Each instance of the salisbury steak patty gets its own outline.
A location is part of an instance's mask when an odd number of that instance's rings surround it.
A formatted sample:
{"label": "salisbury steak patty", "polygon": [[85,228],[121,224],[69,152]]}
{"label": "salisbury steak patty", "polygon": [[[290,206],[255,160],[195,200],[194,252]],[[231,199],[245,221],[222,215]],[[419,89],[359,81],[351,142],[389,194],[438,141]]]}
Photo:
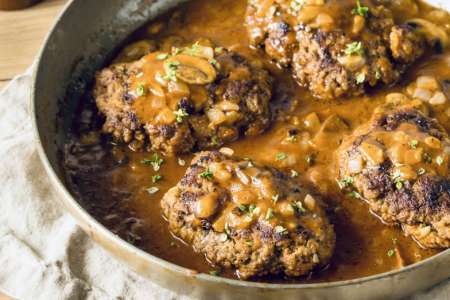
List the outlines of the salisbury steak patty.
{"label": "salisbury steak patty", "polygon": [[418,34],[414,27],[406,24],[396,24],[390,10],[383,6],[372,5],[373,1],[354,1],[331,0],[327,1],[305,0],[250,0],[248,8],[246,21],[249,32],[251,45],[264,48],[266,53],[281,65],[292,67],[294,76],[300,85],[308,87],[316,97],[328,99],[362,94],[367,87],[373,87],[379,83],[390,84],[398,80],[408,65],[412,63],[424,53],[424,38]]}
{"label": "salisbury steak patty", "polygon": [[262,166],[217,152],[202,152],[197,154],[188,170],[178,185],[167,192],[161,203],[164,214],[168,220],[170,229],[174,234],[193,246],[195,250],[204,254],[209,261],[218,266],[236,268],[240,278],[269,274],[283,273],[290,276],[299,276],[309,272],[314,268],[326,265],[334,250],[335,236],[333,228],[326,216],[319,197],[293,179],[275,169]]}
{"label": "salisbury steak patty", "polygon": [[433,248],[443,248],[450,247],[450,195],[449,162],[450,141],[446,132],[435,120],[412,108],[404,107],[388,112],[378,112],[368,124],[356,130],[354,134],[346,140],[338,151],[339,167],[339,184],[341,188],[350,191],[352,196],[366,200],[369,204],[372,211],[388,224],[401,225],[405,233],[412,236],[422,247]]}
{"label": "salisbury steak patty", "polygon": [[235,53],[222,48],[213,48],[207,41],[186,47],[173,47],[152,52],[144,56],[140,60],[128,63],[117,63],[97,73],[94,94],[99,111],[107,118],[103,128],[104,132],[112,135],[117,142],[129,143],[132,149],[152,148],[169,154],[189,152],[194,149],[202,149],[220,146],[241,136],[259,134],[269,126],[271,119],[269,104],[271,98],[272,80],[268,72],[262,69],[257,61],[250,61]]}

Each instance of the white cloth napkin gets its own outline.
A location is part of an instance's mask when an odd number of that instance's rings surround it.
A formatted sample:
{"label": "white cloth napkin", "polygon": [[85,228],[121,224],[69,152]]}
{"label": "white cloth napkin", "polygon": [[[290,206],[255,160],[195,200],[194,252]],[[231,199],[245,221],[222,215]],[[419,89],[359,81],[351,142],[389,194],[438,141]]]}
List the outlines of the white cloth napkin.
{"label": "white cloth napkin", "polygon": [[[114,259],[100,247],[92,242],[76,223],[74,219],[60,208],[57,200],[58,196],[50,183],[37,155],[29,110],[29,93],[31,81],[30,71],[14,79],[0,94],[0,273],[0,290],[17,299],[49,300],[58,299],[186,299],[160,287],[139,276]],[[415,296],[411,299],[450,299],[450,280],[424,293]]]}

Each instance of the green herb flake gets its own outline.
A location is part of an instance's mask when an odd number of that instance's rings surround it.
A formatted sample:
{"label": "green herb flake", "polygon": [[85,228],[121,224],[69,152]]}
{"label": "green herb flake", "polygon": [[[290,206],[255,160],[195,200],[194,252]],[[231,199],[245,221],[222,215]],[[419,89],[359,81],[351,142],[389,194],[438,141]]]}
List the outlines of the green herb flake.
{"label": "green herb flake", "polygon": [[357,0],[356,4],[357,4],[356,8],[353,9],[352,12],[353,15],[359,15],[365,17],[367,17],[369,12],[369,7],[363,6],[361,6],[360,0]]}
{"label": "green herb flake", "polygon": [[194,55],[198,54],[200,46],[198,41],[196,42],[190,47],[186,48],[184,52],[185,52],[189,55],[196,56]]}
{"label": "green herb flake", "polygon": [[272,201],[275,203],[277,203],[279,199],[279,195],[277,194],[272,196]]}
{"label": "green herb flake", "polygon": [[267,211],[265,218],[267,220],[269,220],[273,218],[274,216],[274,214],[272,208],[269,208]]}
{"label": "green herb flake", "polygon": [[212,136],[211,141],[211,146],[217,146],[219,145],[219,141],[217,136]]}
{"label": "green herb flake", "polygon": [[436,162],[440,167],[444,162],[444,158],[441,156],[437,156],[436,158]]}
{"label": "green herb flake", "polygon": [[418,168],[416,172],[418,176],[423,175],[427,172],[426,171],[424,168],[419,168],[419,170]]}
{"label": "green herb flake", "polygon": [[164,60],[168,58],[169,56],[169,54],[165,53],[160,53],[162,54],[158,54],[156,57],[157,60]]}
{"label": "green herb flake", "polygon": [[362,198],[361,194],[356,191],[353,191],[348,194],[348,195],[353,198],[357,199],[361,199]]}
{"label": "green herb flake", "polygon": [[164,64],[166,72],[166,75],[163,76],[163,79],[167,81],[171,81],[176,82],[177,80],[176,74],[177,74],[178,67],[180,64],[179,62],[175,61],[171,61],[169,62],[165,62]]}
{"label": "green herb flake", "polygon": [[395,249],[389,249],[387,253],[387,256],[390,257],[394,256],[395,254]]}
{"label": "green herb flake", "polygon": [[220,276],[220,271],[218,270],[213,270],[209,272],[210,275],[215,276]]}
{"label": "green herb flake", "polygon": [[361,41],[358,42],[353,42],[346,45],[346,49],[344,51],[345,54],[348,55],[364,55],[364,49]]}
{"label": "green herb flake", "polygon": [[411,149],[417,149],[418,144],[419,146],[419,141],[417,140],[412,140],[409,142],[409,147],[410,145]]}
{"label": "green herb flake", "polygon": [[217,60],[215,59],[211,59],[210,58],[209,63],[215,67],[219,67],[219,64]]}
{"label": "green herb flake", "polygon": [[249,213],[252,214],[253,214],[256,208],[256,205],[254,204],[250,204],[248,208]]}
{"label": "green herb flake", "polygon": [[175,114],[177,123],[182,123],[184,119],[185,118],[189,116],[189,115],[186,111],[186,110],[181,108],[177,110],[173,113]]}
{"label": "green herb flake", "polygon": [[290,4],[290,8],[295,12],[299,12],[303,7],[306,3],[306,0],[291,0]]}
{"label": "green herb flake", "polygon": [[161,180],[162,178],[162,176],[158,174],[154,175],[152,177],[152,182],[155,183]]}
{"label": "green herb flake", "polygon": [[359,73],[358,75],[357,73],[356,79],[356,83],[358,84],[362,84],[364,83],[366,79],[366,75],[363,73]]}
{"label": "green herb flake", "polygon": [[375,74],[375,78],[378,80],[381,79],[382,75],[380,71],[381,70],[376,70]]}
{"label": "green herb flake", "polygon": [[306,156],[305,159],[308,165],[310,166],[314,165],[315,161],[315,154],[310,154]]}
{"label": "green herb flake", "polygon": [[145,93],[145,86],[143,84],[139,84],[136,89],[136,95],[139,96],[139,97],[144,95]]}
{"label": "green herb flake", "polygon": [[426,153],[423,154],[423,159],[425,163],[430,163],[428,164],[432,163],[432,156],[431,158],[430,154]]}
{"label": "green herb flake", "polygon": [[213,174],[209,168],[207,169],[203,172],[199,174],[199,177],[209,180],[211,180],[213,178]]}
{"label": "green herb flake", "polygon": [[140,162],[143,164],[147,165],[151,165],[156,172],[159,171],[164,161],[163,159],[159,157],[157,153],[154,153],[150,159],[144,159]]}
{"label": "green herb flake", "polygon": [[280,153],[277,153],[276,158],[277,161],[281,161],[287,159],[287,157],[288,157],[286,153],[282,152],[278,152]]}
{"label": "green herb flake", "polygon": [[217,54],[221,54],[224,50],[224,48],[222,47],[216,47],[214,50],[215,53]]}
{"label": "green herb flake", "polygon": [[287,137],[287,141],[292,142],[290,143],[294,143],[298,141],[297,136],[295,135],[290,135]]}
{"label": "green herb flake", "polygon": [[291,170],[291,178],[295,178],[299,176],[299,173],[295,170]]}
{"label": "green herb flake", "polygon": [[247,212],[248,210],[248,206],[244,205],[245,204],[240,204],[238,207],[241,212]]}
{"label": "green herb flake", "polygon": [[300,213],[305,213],[306,211],[306,209],[304,207],[302,202],[298,201],[294,204],[293,203],[293,208],[297,210]]}
{"label": "green herb flake", "polygon": [[404,184],[402,180],[399,180],[395,182],[395,186],[397,190],[401,190],[403,188]]}
{"label": "green herb flake", "polygon": [[252,247],[253,245],[253,241],[252,240],[248,240],[245,242],[247,246]]}
{"label": "green herb flake", "polygon": [[352,185],[354,182],[354,178],[350,176],[349,176],[342,179],[337,182],[339,187],[341,190]]}

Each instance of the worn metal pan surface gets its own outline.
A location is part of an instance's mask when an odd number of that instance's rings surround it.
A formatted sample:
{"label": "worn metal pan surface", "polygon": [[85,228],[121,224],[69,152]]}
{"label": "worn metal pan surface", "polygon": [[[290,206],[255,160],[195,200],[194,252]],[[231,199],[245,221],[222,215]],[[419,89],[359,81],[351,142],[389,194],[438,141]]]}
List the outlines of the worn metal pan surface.
{"label": "worn metal pan surface", "polygon": [[[165,261],[140,250],[122,240],[100,224],[81,207],[74,196],[70,193],[65,185],[63,173],[58,158],[67,129],[81,95],[87,83],[92,80],[95,70],[101,67],[116,46],[132,32],[149,20],[180,4],[184,0],[72,0],[68,4],[51,31],[39,56],[35,72],[32,93],[32,110],[41,159],[55,187],[59,191],[62,203],[90,236],[112,254],[140,274],[165,287],[180,293],[203,299],[335,299],[388,299],[404,297],[416,291],[424,289],[450,277],[450,249],[423,261],[399,270],[359,279],[331,283],[309,284],[269,284],[240,281],[200,274]],[[446,0],[429,2],[450,9],[450,2]],[[71,97],[64,97],[68,92]]]}

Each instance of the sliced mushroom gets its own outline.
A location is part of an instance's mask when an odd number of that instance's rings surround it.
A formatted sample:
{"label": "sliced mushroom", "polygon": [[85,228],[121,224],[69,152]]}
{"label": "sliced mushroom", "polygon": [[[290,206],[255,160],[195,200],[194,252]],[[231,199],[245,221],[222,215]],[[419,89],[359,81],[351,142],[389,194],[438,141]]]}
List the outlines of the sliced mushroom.
{"label": "sliced mushroom", "polygon": [[446,32],[441,28],[437,25],[425,19],[415,18],[406,22],[409,24],[416,27],[416,31],[423,34],[426,39],[430,44],[434,46],[438,42],[441,48],[444,49],[448,47],[449,43],[449,38]]}
{"label": "sliced mushroom", "polygon": [[200,57],[183,54],[179,54],[168,59],[167,60],[165,65],[166,73],[171,73],[170,66],[176,65],[176,77],[189,84],[207,84],[213,82],[217,76],[215,68],[206,60]]}

